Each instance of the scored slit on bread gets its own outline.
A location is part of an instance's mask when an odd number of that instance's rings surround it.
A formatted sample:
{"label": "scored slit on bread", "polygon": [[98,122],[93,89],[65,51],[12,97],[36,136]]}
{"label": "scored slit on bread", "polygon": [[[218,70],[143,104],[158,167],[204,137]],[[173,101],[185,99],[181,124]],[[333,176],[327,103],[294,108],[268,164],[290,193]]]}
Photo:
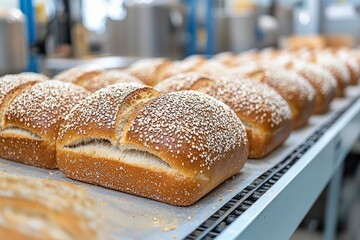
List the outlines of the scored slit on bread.
{"label": "scored slit on bread", "polygon": [[[193,203],[227,178],[237,173],[244,165],[248,150],[245,130],[240,121],[228,107],[220,102],[204,94],[192,92],[184,92],[173,94],[161,95],[155,89],[134,83],[113,85],[98,91],[91,95],[76,107],[68,114],[61,128],[57,141],[57,157],[60,170],[68,177],[79,180],[176,205],[188,205]],[[209,118],[209,115],[216,115],[218,118]],[[224,171],[225,166],[232,170]]]}
{"label": "scored slit on bread", "polygon": [[122,143],[122,139],[124,134],[124,126],[128,123],[130,118],[135,114],[147,103],[157,95],[159,95],[152,91],[149,92],[145,91],[135,91],[126,96],[117,114],[115,128],[116,134],[116,138],[112,139],[102,138],[82,138],[75,141],[64,146],[64,148],[69,148],[73,151],[83,154],[99,157],[109,158],[117,161],[121,161],[127,164],[134,164],[140,166],[144,166],[153,169],[159,168],[159,170],[172,170],[171,166],[160,157],[144,149]]}
{"label": "scored slit on bread", "polygon": [[[2,124],[0,130],[0,155],[2,158],[44,168],[56,168],[56,152],[55,154],[57,132],[65,114],[75,105],[89,94],[86,90],[73,84],[56,81],[31,81],[32,85],[26,82],[26,84],[21,84],[16,88],[11,87],[17,82],[20,84],[23,78],[21,75],[14,75],[14,82],[8,82],[0,80],[0,84],[4,84],[3,92],[3,100],[7,100],[7,102],[3,101],[4,111],[2,118]],[[10,88],[13,88],[10,92],[5,90]]]}
{"label": "scored slit on bread", "polygon": [[19,137],[32,139],[37,140],[42,140],[42,137],[39,135],[33,132],[23,128],[19,127],[11,126],[7,126],[7,127],[0,130],[0,134],[4,136],[10,135],[11,136],[15,136]]}

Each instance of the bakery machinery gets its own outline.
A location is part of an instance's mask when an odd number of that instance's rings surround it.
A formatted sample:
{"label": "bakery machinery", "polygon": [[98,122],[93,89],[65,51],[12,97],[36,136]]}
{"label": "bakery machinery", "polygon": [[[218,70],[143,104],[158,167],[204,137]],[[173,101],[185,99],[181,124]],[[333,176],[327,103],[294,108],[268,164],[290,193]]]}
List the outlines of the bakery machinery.
{"label": "bakery machinery", "polygon": [[28,51],[26,38],[25,25],[25,16],[17,9],[13,8],[11,9],[0,9],[0,71],[0,75],[3,75],[7,73],[17,73],[22,71],[26,68],[28,59]]}

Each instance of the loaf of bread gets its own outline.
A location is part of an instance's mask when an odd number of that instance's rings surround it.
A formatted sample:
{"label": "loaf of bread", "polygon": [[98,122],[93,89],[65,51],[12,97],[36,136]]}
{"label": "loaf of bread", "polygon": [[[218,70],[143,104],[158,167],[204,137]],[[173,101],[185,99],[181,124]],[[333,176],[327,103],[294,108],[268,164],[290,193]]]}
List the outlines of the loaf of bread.
{"label": "loaf of bread", "polygon": [[203,73],[210,75],[214,75],[216,74],[223,73],[225,70],[226,72],[227,67],[219,61],[215,60],[208,60],[201,65],[195,69],[195,71]]}
{"label": "loaf of bread", "polygon": [[330,104],[336,95],[337,83],[336,79],[332,76],[330,72],[323,67],[314,65],[314,64],[303,62],[300,61],[293,65],[292,70],[300,75],[308,81],[316,91],[315,103],[314,114],[321,114],[326,113],[329,109]]}
{"label": "loaf of bread", "polygon": [[332,55],[326,54],[324,55],[319,53],[316,59],[316,63],[317,63],[326,68],[330,71],[337,81],[337,85],[336,96],[339,97],[344,97],[345,95],[345,91],[346,87],[350,84],[350,77],[351,79],[350,73],[348,69],[344,63],[337,59]]}
{"label": "loaf of bread", "polygon": [[1,90],[0,102],[2,118],[0,137],[0,157],[10,160],[44,168],[56,168],[56,163],[55,144],[58,131],[61,122],[70,109],[89,94],[86,90],[73,84],[56,81],[44,81],[34,85],[37,81],[24,82],[21,77],[11,76],[12,80],[10,81],[5,77],[0,80]]}
{"label": "loaf of bread", "polygon": [[222,52],[215,55],[214,55],[212,59],[214,59],[220,62],[226,66],[228,67],[232,67],[232,66],[236,65],[237,61],[237,55],[232,52]]}
{"label": "loaf of bread", "polygon": [[344,63],[335,56],[329,52],[317,51],[311,51],[304,49],[306,50],[300,50],[296,53],[295,57],[299,58],[305,61],[310,62],[315,64],[326,68],[333,76],[337,82],[336,97],[345,97],[345,88],[349,85],[350,81],[350,73],[348,69]]}
{"label": "loaf of bread", "polygon": [[174,75],[183,73],[192,72],[194,71],[207,61],[205,57],[201,55],[192,55],[180,61],[175,61],[167,67],[166,74],[165,73],[162,80]]}
{"label": "loaf of bread", "polygon": [[360,66],[356,58],[351,52],[351,50],[342,48],[340,49],[336,49],[335,54],[334,52],[335,57],[344,62],[349,71],[350,75],[350,79],[349,84],[352,85],[357,85],[359,81],[360,75],[360,70],[359,66]]}
{"label": "loaf of bread", "polygon": [[139,79],[147,85],[152,86],[156,85],[159,82],[165,78],[168,74],[168,69],[171,65],[173,63],[169,60],[165,58],[154,58],[150,59],[146,59],[138,61],[131,65],[126,71],[132,75]]}
{"label": "loaf of bread", "polygon": [[104,70],[101,66],[93,64],[86,64],[71,68],[62,72],[52,77],[56,80],[67,82],[70,82],[74,84],[79,85],[81,86],[84,81],[88,81],[103,72]]}
{"label": "loaf of bread", "polygon": [[245,126],[249,143],[249,158],[260,158],[266,155],[286,140],[290,134],[292,129],[291,112],[285,100],[275,91],[270,87],[264,84],[240,78],[228,79],[222,78],[215,80],[203,74],[195,73],[189,73],[176,75],[167,79],[155,86],[156,89],[164,93],[173,91],[188,90],[196,90],[207,94],[227,104],[236,114]]}
{"label": "loaf of bread", "polygon": [[336,79],[332,76],[330,72],[323,67],[310,63],[296,59],[296,61],[293,56],[289,55],[284,55],[281,57],[279,57],[271,62],[270,66],[274,67],[279,66],[283,67],[300,75],[309,82],[316,91],[315,99],[315,103],[314,114],[321,114],[327,112],[329,108],[331,102],[335,97],[337,85]]}
{"label": "loaf of bread", "polygon": [[57,143],[57,156],[59,167],[67,177],[111,188],[175,205],[184,206],[192,204],[225,180],[238,173],[245,163],[248,153],[248,144],[244,127],[233,111],[224,104],[205,94],[189,91],[185,91],[161,95],[152,88],[136,84],[126,83],[113,85],[95,92],[71,110],[62,124]]}
{"label": "loaf of bread", "polygon": [[[12,76],[18,78],[24,78],[28,80],[42,81],[50,79],[46,76],[38,73],[30,72],[22,72],[22,73],[10,75],[7,75],[7,77]],[[16,79],[15,81],[17,81]]]}
{"label": "loaf of bread", "polygon": [[125,71],[121,70],[109,70],[102,72],[96,76],[93,77],[81,82],[79,85],[91,92],[94,92],[102,88],[119,83],[132,82],[138,83],[140,84],[144,84],[142,81],[130,74]]}
{"label": "loaf of bread", "polygon": [[86,192],[81,188],[71,184],[59,181],[46,180],[29,178],[20,178],[8,175],[4,175],[0,173],[0,239],[46,239],[79,240],[86,239],[93,240],[108,239],[108,236],[105,225],[99,210],[93,200],[87,196]]}
{"label": "loaf of bread", "polygon": [[267,67],[268,68],[258,69],[255,71],[244,74],[244,71],[240,71],[239,73],[234,72],[227,74],[227,77],[234,78],[246,78],[264,83],[265,83],[277,91],[287,102],[291,110],[292,114],[293,128],[296,129],[300,128],[305,125],[310,117],[314,111],[315,105],[315,98],[316,94],[315,90],[308,82],[308,81],[298,74],[292,71],[281,68]]}

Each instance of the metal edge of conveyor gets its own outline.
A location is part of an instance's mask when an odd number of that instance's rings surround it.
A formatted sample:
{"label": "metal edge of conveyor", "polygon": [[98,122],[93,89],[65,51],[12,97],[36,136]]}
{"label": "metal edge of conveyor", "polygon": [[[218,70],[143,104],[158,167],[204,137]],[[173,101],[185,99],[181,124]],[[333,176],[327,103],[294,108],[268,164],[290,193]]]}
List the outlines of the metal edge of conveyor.
{"label": "metal edge of conveyor", "polygon": [[324,134],[328,129],[332,127],[339,118],[360,99],[360,97],[357,97],[344,109],[326,123],[321,126],[302,143],[282,160],[277,164],[265,172],[240,192],[222,206],[222,207],[203,222],[191,233],[184,238],[189,240],[200,239],[212,239],[218,236],[249,208],[266,192],[311,148]]}

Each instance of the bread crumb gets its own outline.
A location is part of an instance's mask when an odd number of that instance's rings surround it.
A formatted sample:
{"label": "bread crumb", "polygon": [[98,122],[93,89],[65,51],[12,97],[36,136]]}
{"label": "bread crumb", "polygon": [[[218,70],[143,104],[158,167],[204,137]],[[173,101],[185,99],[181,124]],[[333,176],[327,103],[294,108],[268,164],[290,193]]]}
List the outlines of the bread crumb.
{"label": "bread crumb", "polygon": [[225,190],[228,192],[233,192],[234,190],[234,188],[230,188]]}
{"label": "bread crumb", "polygon": [[173,224],[172,225],[165,227],[162,229],[166,232],[171,231],[176,229],[177,227],[177,225]]}
{"label": "bread crumb", "polygon": [[153,217],[153,221],[157,221],[159,220],[155,217]]}
{"label": "bread crumb", "polygon": [[187,220],[191,220],[191,217],[189,216],[188,215]]}
{"label": "bread crumb", "polygon": [[224,196],[220,194],[219,197],[219,201],[222,201],[224,198]]}

